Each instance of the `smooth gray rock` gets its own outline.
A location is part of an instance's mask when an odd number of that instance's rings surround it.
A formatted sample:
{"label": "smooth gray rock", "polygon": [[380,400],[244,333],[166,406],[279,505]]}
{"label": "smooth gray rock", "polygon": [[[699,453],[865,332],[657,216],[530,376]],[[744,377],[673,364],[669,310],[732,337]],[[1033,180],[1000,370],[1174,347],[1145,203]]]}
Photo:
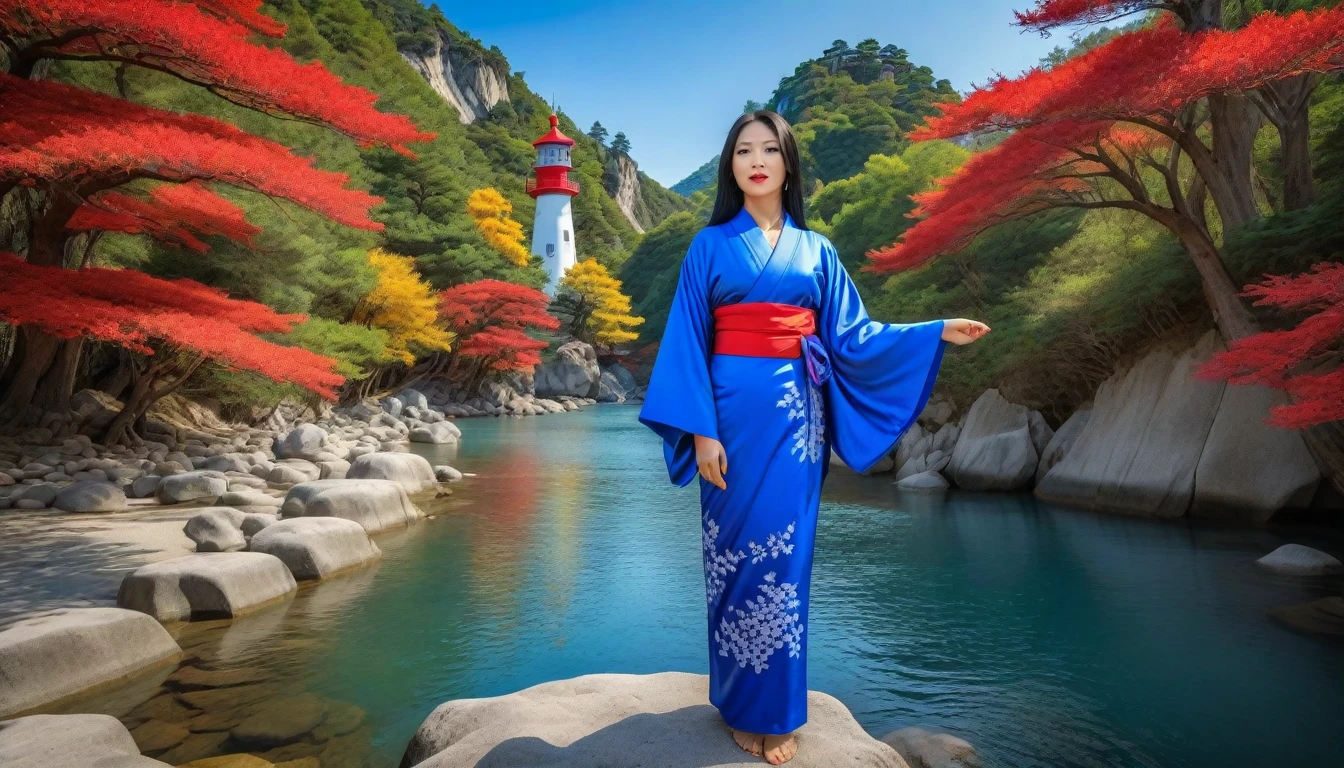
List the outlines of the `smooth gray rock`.
{"label": "smooth gray rock", "polygon": [[227,478],[221,473],[208,470],[199,470],[172,475],[162,479],[156,491],[158,499],[165,503],[176,503],[192,501],[203,501],[211,504],[228,490]]}
{"label": "smooth gray rock", "polygon": [[197,514],[188,520],[183,529],[184,534],[195,543],[197,552],[230,552],[243,550],[246,545],[244,534],[231,518],[215,510],[211,509]]}
{"label": "smooth gray rock", "polygon": [[984,764],[975,748],[968,742],[950,734],[933,731],[918,727],[905,727],[884,736],[879,740],[897,750],[912,768],[981,768]]}
{"label": "smooth gray rock", "polygon": [[158,622],[142,613],[111,607],[60,609],[27,616],[0,628],[0,715],[4,717],[62,699],[94,686],[128,677],[178,658],[182,652],[176,642]]}
{"label": "smooth gray rock", "polygon": [[142,756],[134,739],[122,723],[109,714],[45,715],[31,716],[0,722],[0,764],[6,768],[167,768],[170,764]]}
{"label": "smooth gray rock", "polygon": [[262,530],[278,522],[279,518],[278,514],[253,513],[247,513],[241,525],[241,530],[244,536],[249,538],[253,537]]}
{"label": "smooth gray rock", "polygon": [[1305,508],[1311,501],[1321,481],[1321,473],[1299,431],[1277,428],[1264,423],[1271,409],[1289,402],[1284,392],[1264,386],[1230,385],[1225,388],[1195,469],[1194,492],[1190,508],[1190,516],[1260,522],[1268,521],[1279,508]]}
{"label": "smooth gray rock", "polygon": [[1194,378],[1194,370],[1220,346],[1215,334],[1207,334],[1193,347],[1160,346],[1103,382],[1095,395],[1090,417],[1067,454],[1045,474],[1033,492],[1040,499],[1063,505],[1145,516],[1171,518],[1185,515],[1194,493],[1195,472],[1226,384]]}
{"label": "smooth gray rock", "polygon": [[53,504],[55,508],[70,512],[114,512],[126,509],[126,496],[121,487],[107,482],[92,480],[72,483],[59,491]]}
{"label": "smooth gray rock", "polygon": [[22,494],[20,499],[41,502],[43,507],[51,506],[54,502],[59,492],[58,486],[49,484],[36,484],[28,487]]}
{"label": "smooth gray rock", "polygon": [[350,466],[349,461],[339,459],[318,462],[320,474],[318,479],[345,479],[348,473]]}
{"label": "smooth gray rock", "polygon": [[273,448],[276,457],[280,459],[288,459],[292,458],[314,460],[323,450],[323,444],[328,438],[327,432],[314,424],[302,424],[289,431],[284,437],[277,441]]}
{"label": "smooth gray rock", "polygon": [[438,484],[432,468],[426,459],[418,455],[407,453],[378,452],[360,456],[353,461],[346,475],[346,479],[376,479],[389,480],[397,483],[408,493],[414,493],[435,488]]}
{"label": "smooth gray rock", "polygon": [[135,498],[148,498],[156,495],[158,487],[162,478],[158,475],[145,475],[134,480],[131,485],[131,495]]}
{"label": "smooth gray rock", "polygon": [[1060,462],[1069,451],[1085,427],[1091,415],[1091,408],[1086,408],[1074,412],[1060,427],[1052,436],[1041,455],[1035,475],[1035,483],[1039,485],[1047,472],[1056,464]]}
{"label": "smooth gray rock", "polygon": [[226,552],[222,553],[199,553],[145,565],[125,577],[118,592],[118,605],[148,614],[161,621],[182,621],[235,617],[295,591],[298,586],[286,565],[273,555],[254,552]]}
{"label": "smooth gray rock", "polygon": [[276,522],[253,535],[249,547],[251,551],[268,553],[282,560],[297,580],[323,579],[343,571],[371,563],[381,557],[381,552],[371,540],[361,524],[352,520],[333,517],[299,517]]}
{"label": "smooth gray rock", "polygon": [[268,482],[279,485],[303,483],[309,480],[308,476],[299,470],[289,466],[281,464],[278,464],[272,468],[267,477]]}
{"label": "smooth gray rock", "polygon": [[300,517],[335,517],[357,522],[370,534],[391,528],[406,527],[414,523],[421,517],[421,513],[410,500],[406,492],[398,483],[387,480],[348,480],[320,480],[299,484],[290,489],[280,510],[284,519]]}
{"label": "smooth gray rock", "polygon": [[1262,388],[1194,378],[1194,369],[1225,348],[1215,330],[1208,331],[1192,346],[1161,345],[1102,383],[1094,399],[1091,416],[1064,457],[1043,475],[1034,493],[1040,499],[1070,506],[1158,517],[1201,516],[1264,522],[1278,509],[1306,504],[1319,483],[1319,472],[1296,431],[1275,429],[1263,424],[1270,408],[1282,402],[1282,393]]}
{"label": "smooth gray rock", "polygon": [[1281,574],[1311,576],[1344,573],[1344,563],[1327,553],[1302,545],[1290,543],[1283,545],[1256,561],[1260,566]]}
{"label": "smooth gray rock", "polygon": [[1015,490],[1027,487],[1038,463],[1029,410],[1002,398],[997,389],[987,389],[975,402],[969,411],[946,471],[959,488],[971,490]]}
{"label": "smooth gray rock", "polygon": [[463,475],[459,470],[447,465],[440,465],[433,468],[437,479],[441,482],[455,482],[462,479]]}
{"label": "smooth gray rock", "polygon": [[411,442],[434,444],[449,444],[456,443],[458,438],[450,422],[437,422],[420,427],[411,430],[409,437]]}
{"label": "smooth gray rock", "polygon": [[[708,701],[708,676],[681,672],[650,674],[592,674],[540,684],[512,694],[445,702],[430,714],[413,736],[400,764],[422,768],[464,768],[468,766],[546,766],[553,768],[644,765],[755,768],[765,762],[740,750],[719,713]],[[788,764],[792,768],[909,768],[898,752],[868,735],[841,702],[826,693],[808,691],[808,721],[798,730],[799,752]]]}

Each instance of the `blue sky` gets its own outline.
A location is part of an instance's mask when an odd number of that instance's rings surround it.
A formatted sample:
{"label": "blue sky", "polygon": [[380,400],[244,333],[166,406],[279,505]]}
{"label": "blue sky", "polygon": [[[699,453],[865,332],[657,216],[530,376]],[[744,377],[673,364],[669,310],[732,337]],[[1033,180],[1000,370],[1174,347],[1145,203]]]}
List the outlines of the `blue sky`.
{"label": "blue sky", "polygon": [[610,0],[511,1],[507,2],[436,2],[450,21],[488,46],[497,45],[537,94],[554,102],[584,130],[599,119],[612,135],[622,130],[632,142],[632,156],[647,175],[670,187],[720,151],[726,133],[748,98],[764,102],[801,61],[816,57],[838,37],[852,44],[869,37],[907,49],[913,64],[927,66],[963,93],[998,72],[1012,76],[1037,63],[1055,44],[1068,48],[1067,30],[1047,38],[1011,25],[1013,11],[1031,7],[1031,0],[828,0],[763,0],[756,2],[680,0],[665,2],[617,2]]}

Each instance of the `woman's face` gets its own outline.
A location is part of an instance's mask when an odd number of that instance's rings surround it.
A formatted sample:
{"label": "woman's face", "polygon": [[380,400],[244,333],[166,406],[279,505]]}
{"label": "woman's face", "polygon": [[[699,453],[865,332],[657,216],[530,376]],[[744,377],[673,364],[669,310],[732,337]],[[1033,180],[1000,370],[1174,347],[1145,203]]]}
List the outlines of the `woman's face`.
{"label": "woman's face", "polygon": [[741,129],[733,154],[732,170],[736,183],[747,197],[778,196],[785,181],[786,171],[780,143],[771,129],[759,120],[753,120]]}

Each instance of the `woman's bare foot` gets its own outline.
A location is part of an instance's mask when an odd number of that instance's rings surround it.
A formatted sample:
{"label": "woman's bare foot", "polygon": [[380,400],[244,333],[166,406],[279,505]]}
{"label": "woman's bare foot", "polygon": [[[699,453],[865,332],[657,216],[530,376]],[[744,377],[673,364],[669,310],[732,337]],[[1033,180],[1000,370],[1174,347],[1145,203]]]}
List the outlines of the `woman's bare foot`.
{"label": "woman's bare foot", "polygon": [[764,748],[764,756],[767,762],[772,765],[779,765],[793,758],[797,751],[798,746],[795,736],[791,733],[782,735],[765,735],[763,744]]}
{"label": "woman's bare foot", "polygon": [[743,731],[739,731],[730,727],[730,731],[738,745],[744,750],[753,755],[762,756],[764,749],[763,743],[764,737],[763,735]]}

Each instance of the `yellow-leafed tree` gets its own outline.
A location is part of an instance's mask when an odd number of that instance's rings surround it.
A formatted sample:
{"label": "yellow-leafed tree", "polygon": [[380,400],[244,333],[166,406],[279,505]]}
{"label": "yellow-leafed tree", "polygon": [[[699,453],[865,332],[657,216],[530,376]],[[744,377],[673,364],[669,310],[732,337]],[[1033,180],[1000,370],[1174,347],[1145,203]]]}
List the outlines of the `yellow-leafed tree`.
{"label": "yellow-leafed tree", "polygon": [[637,338],[637,334],[625,328],[643,324],[645,318],[631,315],[631,299],[621,292],[622,283],[610,275],[605,267],[593,258],[589,258],[569,268],[559,284],[561,295],[557,299],[557,310],[568,316],[568,324],[572,335],[583,340],[610,345],[628,342]]}
{"label": "yellow-leafed tree", "polygon": [[454,336],[439,325],[439,298],[429,285],[420,279],[412,257],[388,253],[379,248],[369,252],[370,262],[379,276],[374,289],[358,302],[351,322],[385,330],[388,334],[384,352],[385,362],[401,362],[412,366],[415,361],[415,350],[422,351],[450,350]]}
{"label": "yellow-leafed tree", "polygon": [[513,205],[491,186],[473,191],[467,201],[467,213],[475,219],[478,228],[489,244],[511,262],[518,266],[527,266],[531,255],[524,244],[525,234],[520,223],[509,217]]}

